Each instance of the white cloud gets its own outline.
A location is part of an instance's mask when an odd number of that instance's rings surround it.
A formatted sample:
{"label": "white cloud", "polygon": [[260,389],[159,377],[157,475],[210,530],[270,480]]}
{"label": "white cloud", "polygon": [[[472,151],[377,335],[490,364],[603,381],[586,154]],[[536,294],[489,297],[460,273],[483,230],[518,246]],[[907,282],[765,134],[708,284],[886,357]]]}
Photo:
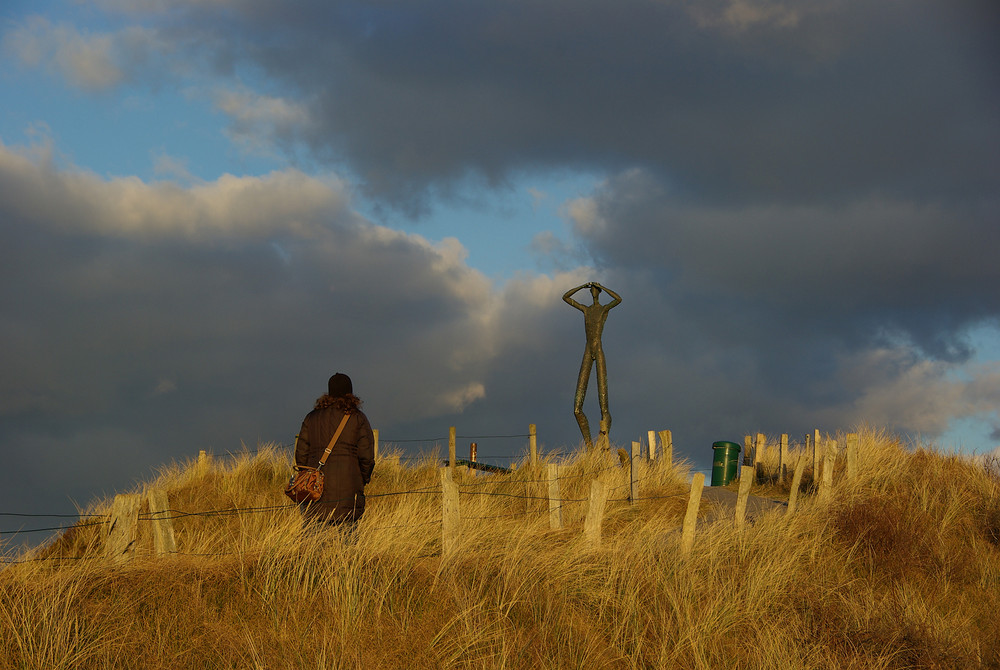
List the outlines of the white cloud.
{"label": "white cloud", "polygon": [[[930,435],[939,435],[946,431],[951,421],[962,418],[994,415],[1000,405],[1000,363],[967,363],[961,366],[944,362],[922,359],[910,350],[882,348],[863,351],[844,359],[838,377],[846,387],[858,395],[854,403],[856,415],[875,425],[905,427],[910,431]],[[961,370],[961,377],[953,373]]]}
{"label": "white cloud", "polygon": [[273,142],[286,143],[293,142],[307,132],[312,123],[308,107],[304,104],[290,99],[260,94],[245,87],[216,89],[212,95],[216,108],[231,118],[231,124],[228,133],[232,140],[249,152],[269,155],[274,152]]}
{"label": "white cloud", "polygon": [[607,221],[601,216],[597,201],[591,197],[580,197],[567,202],[563,208],[564,215],[568,218],[576,235],[586,238],[602,234],[608,227]]}
{"label": "white cloud", "polygon": [[37,152],[21,152],[0,144],[0,192],[7,194],[5,209],[8,215],[50,226],[127,237],[182,237],[194,240],[233,236],[261,237],[282,232],[307,237],[332,221],[349,220],[354,216],[348,209],[349,198],[344,183],[333,177],[312,177],[293,169],[273,172],[260,177],[224,175],[213,181],[185,188],[171,181],[148,183],[134,177],[105,178],[81,169],[57,169],[49,153],[38,160]]}
{"label": "white cloud", "polygon": [[138,26],[129,26],[117,32],[93,33],[65,23],[54,24],[44,17],[32,16],[5,33],[2,38],[2,50],[13,59],[30,68],[41,68],[64,79],[68,85],[93,93],[105,91],[128,82],[142,81],[148,84],[154,83],[166,76],[192,72],[187,57],[177,57],[179,42],[166,38],[156,31]]}
{"label": "white cloud", "polygon": [[80,32],[74,27],[64,24],[54,25],[42,17],[33,17],[4,36],[4,49],[29,67],[44,67],[63,76],[72,85],[88,90],[97,91],[113,87],[122,81],[125,74],[115,61],[114,42],[109,35],[92,35]]}
{"label": "white cloud", "polygon": [[458,413],[462,411],[471,403],[486,397],[485,386],[479,382],[472,382],[462,387],[447,391],[438,397],[438,406],[433,409],[443,413]]}

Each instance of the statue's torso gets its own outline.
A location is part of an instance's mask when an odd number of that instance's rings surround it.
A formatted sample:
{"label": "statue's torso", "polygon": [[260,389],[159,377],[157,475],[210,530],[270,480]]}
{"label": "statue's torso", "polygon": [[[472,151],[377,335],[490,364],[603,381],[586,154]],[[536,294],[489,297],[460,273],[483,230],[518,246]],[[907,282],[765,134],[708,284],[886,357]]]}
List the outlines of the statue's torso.
{"label": "statue's torso", "polygon": [[587,348],[595,351],[601,349],[601,338],[609,310],[606,305],[594,304],[588,306],[584,306],[585,327],[587,338]]}

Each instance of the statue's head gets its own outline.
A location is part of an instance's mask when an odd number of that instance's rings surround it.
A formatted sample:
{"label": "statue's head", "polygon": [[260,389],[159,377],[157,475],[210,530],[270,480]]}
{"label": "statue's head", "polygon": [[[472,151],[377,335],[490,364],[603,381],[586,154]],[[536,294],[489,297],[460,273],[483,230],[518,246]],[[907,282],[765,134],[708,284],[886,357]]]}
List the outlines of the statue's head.
{"label": "statue's head", "polygon": [[590,289],[594,302],[597,303],[598,301],[598,297],[601,291],[601,289],[595,285],[591,285]]}

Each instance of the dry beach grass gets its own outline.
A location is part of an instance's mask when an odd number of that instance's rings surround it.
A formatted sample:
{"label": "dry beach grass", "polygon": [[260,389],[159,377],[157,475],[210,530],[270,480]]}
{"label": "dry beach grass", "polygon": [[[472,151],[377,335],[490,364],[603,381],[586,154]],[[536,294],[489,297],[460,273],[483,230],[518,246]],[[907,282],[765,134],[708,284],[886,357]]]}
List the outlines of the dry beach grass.
{"label": "dry beach grass", "polygon": [[[607,454],[577,454],[561,470],[564,529],[551,532],[541,468],[521,467],[511,474],[473,477],[458,469],[463,530],[456,553],[441,557],[441,484],[435,458],[404,465],[396,453],[379,459],[367,513],[353,537],[306,530],[280,491],[290,472],[287,453],[271,447],[199,470],[195,462],[169,466],[140,490],[166,489],[172,510],[243,510],[174,518],[178,554],[166,557],[152,556],[148,525],[141,522],[136,557],[122,566],[103,558],[102,525],[82,527],[0,571],[0,668],[668,668],[1000,668],[1000,478],[996,470],[927,449],[907,449],[892,436],[866,428],[861,434],[861,475],[847,482],[839,464],[832,497],[822,503],[811,494],[811,468],[807,468],[797,513],[768,512],[741,529],[724,521],[700,528],[690,555],[680,554],[678,529],[687,504],[688,470],[684,465],[644,464],[635,471],[642,484],[638,505],[628,504],[628,472]],[[586,544],[581,531],[591,480],[599,476],[611,491],[599,547]],[[787,497],[787,488],[771,483],[767,494]],[[107,514],[110,502],[88,511]]]}

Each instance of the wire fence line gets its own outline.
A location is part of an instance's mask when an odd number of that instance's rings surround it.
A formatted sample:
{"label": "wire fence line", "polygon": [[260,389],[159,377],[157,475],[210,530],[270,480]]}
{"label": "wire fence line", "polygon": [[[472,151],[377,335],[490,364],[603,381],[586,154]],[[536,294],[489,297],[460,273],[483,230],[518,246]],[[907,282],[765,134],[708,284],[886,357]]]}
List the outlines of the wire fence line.
{"label": "wire fence line", "polygon": [[[138,521],[155,521],[172,520],[189,517],[210,517],[231,516],[250,513],[258,513],[283,509],[302,508],[301,504],[292,502],[279,505],[241,508],[235,507],[196,511],[194,512],[177,509],[169,509],[154,513],[139,514]],[[23,530],[8,530],[0,531],[1,535],[13,535],[24,533],[81,528],[108,524],[110,515],[86,514],[79,517],[94,518],[102,518],[104,520],[80,524]],[[366,494],[365,499],[410,495],[440,494],[440,486],[434,486],[408,490]],[[463,495],[489,496],[529,500],[547,500],[548,496],[541,496],[498,492],[462,491],[463,485],[459,485],[460,491]],[[38,514],[0,513],[0,515],[16,516],[78,518],[72,515],[54,514],[50,515]],[[547,483],[547,480],[522,480],[507,482],[494,482],[495,485],[515,485]],[[353,498],[332,499],[324,502],[343,502],[353,500]],[[586,499],[568,499],[569,502],[582,502]],[[600,474],[601,470],[590,474]]]}
{"label": "wire fence line", "polygon": [[0,512],[0,516],[36,517],[55,519],[81,519],[90,516],[107,516],[104,514],[27,514],[20,512]]}
{"label": "wire fence line", "polygon": [[[205,517],[231,516],[239,514],[254,513],[301,508],[301,504],[290,503],[286,504],[247,508],[228,508],[195,512],[171,509],[157,514],[139,514],[137,521],[158,521],[200,516]],[[463,520],[478,521],[521,518],[533,515],[551,514],[555,510],[588,502],[589,498],[560,498],[558,504],[535,510],[518,510],[494,515],[478,516],[462,516]],[[104,556],[49,556],[33,558],[12,559],[7,557],[0,558],[0,565],[16,565],[34,562],[55,561],[106,560]],[[110,514],[101,521],[65,526],[17,531],[13,533],[22,533],[83,528],[110,524]],[[442,518],[437,518],[429,521],[403,524],[374,526],[367,529],[371,531],[442,525]],[[530,500],[550,500],[547,496],[522,495],[503,493],[459,491],[464,494]],[[242,555],[246,552],[193,552],[171,551],[169,555],[206,556],[231,556]],[[439,493],[428,488],[422,489],[374,494],[380,496]],[[672,498],[677,496],[646,496],[635,500],[651,500]],[[631,502],[629,498],[608,499],[608,502]],[[63,515],[33,515],[38,516],[67,516]],[[85,515],[92,518],[103,515]],[[509,482],[519,484],[526,482]]]}
{"label": "wire fence line", "polygon": [[[503,472],[486,472],[481,481],[465,482],[459,485],[459,494],[527,500],[549,500],[548,496],[531,495],[496,491],[469,490],[490,487],[542,485],[551,483],[551,479],[507,479],[502,476],[513,471]],[[16,518],[85,519],[101,519],[97,521],[65,525],[0,530],[0,534],[4,539],[34,533],[65,531],[105,525],[111,522],[111,514],[80,513],[76,514],[0,512],[0,517]],[[280,505],[240,508],[236,507],[196,511],[172,509],[139,515],[137,521],[163,521],[191,517],[223,517],[298,508],[294,502]],[[629,464],[629,478],[633,477],[631,464],[623,460],[595,470],[587,470],[571,474],[557,469],[554,479],[561,481],[587,477],[595,478],[607,471],[620,469]],[[367,499],[412,495],[437,495],[441,488],[435,485],[411,490],[391,491],[366,494]],[[232,457],[293,448],[294,444],[277,444],[271,443],[252,449],[224,452]],[[532,438],[532,433],[497,435],[473,435],[455,436],[455,439],[474,439],[479,440]],[[550,512],[550,509],[532,511],[527,509],[505,514],[481,517],[464,517],[472,520],[505,518]],[[399,443],[442,442],[450,440],[450,437],[396,440],[386,438],[380,439],[380,443],[388,445]],[[438,462],[440,458],[431,454],[416,456],[392,454],[388,458],[395,460]],[[666,498],[671,496],[636,497],[634,501],[630,496],[623,498],[610,498],[606,502],[633,502]],[[588,499],[561,499],[558,505],[550,506],[554,511],[566,505],[585,503]],[[545,454],[537,454],[542,459],[567,455],[566,450],[554,450]],[[493,460],[524,460],[527,456],[523,454],[519,456],[495,456]],[[612,492],[632,484],[632,481],[611,487]],[[70,560],[70,557],[52,557],[52,560]],[[11,561],[0,558],[0,563],[8,565]],[[651,474],[637,481],[651,480]],[[442,524],[439,519],[428,524]],[[411,527],[407,525],[395,527]]]}
{"label": "wire fence line", "polygon": [[[233,508],[222,510],[211,510],[204,512],[180,512],[179,516],[163,517],[155,515],[140,515],[138,520],[147,521],[171,519],[195,516],[217,516],[240,512],[254,512],[298,508],[298,504],[291,503],[286,505],[272,506],[257,508]],[[550,514],[553,509],[561,509],[568,506],[587,502],[590,499],[560,499],[560,504],[543,509],[522,511],[518,510],[501,514],[481,516],[462,516],[462,520],[475,521],[522,518],[531,515]],[[0,565],[15,565],[35,562],[58,561],[106,560],[105,556],[51,556],[13,560],[5,558],[0,561]],[[405,528],[409,529],[427,526],[441,526],[443,519],[437,518],[429,521],[403,524],[373,526],[366,529],[370,531],[389,530]],[[195,552],[173,551],[169,555],[194,556],[242,556],[247,552]],[[110,521],[106,521],[73,526],[60,527],[62,529],[69,529],[106,524]],[[515,497],[524,499],[547,500],[547,498],[535,496],[512,496],[508,494],[504,497]],[[402,493],[420,493],[423,491],[399,492]],[[143,554],[156,555],[147,551]],[[472,495],[490,495],[480,493]],[[172,512],[179,512],[176,510],[168,510]]]}
{"label": "wire fence line", "polygon": [[25,530],[16,530],[12,531],[8,530],[0,531],[0,535],[6,536],[39,532],[44,532],[64,530],[94,526],[99,526],[104,525],[109,522],[106,519],[105,521],[93,522],[82,524],[76,524],[64,526],[59,526],[29,529]]}
{"label": "wire fence line", "polygon": [[[140,515],[139,520],[161,520],[174,519],[192,516],[229,516],[244,513],[256,513],[278,509],[289,509],[297,507],[296,502],[281,505],[244,508],[225,508],[199,511],[195,512],[171,509],[154,514]],[[465,482],[459,485],[461,493],[465,495],[479,495],[527,499],[547,499],[547,497],[495,492],[478,492],[462,490],[490,486],[520,486],[532,484],[548,484],[548,479],[501,480],[492,475],[485,475],[482,482]],[[108,514],[55,514],[0,512],[0,517],[37,518],[101,518],[105,520],[92,523],[29,529],[7,530],[0,530],[0,535],[15,535],[24,533],[41,532],[79,528],[107,523]],[[440,492],[440,486],[435,485],[415,489],[374,493],[366,493],[364,498],[369,499],[407,495],[434,494]],[[589,477],[595,477],[607,471],[620,469],[621,465],[613,464],[596,470],[589,470],[574,474],[560,472],[556,477],[559,481]],[[611,490],[616,490],[629,484],[620,484]],[[168,511],[172,516],[163,516]],[[645,477],[640,481],[650,479]]]}

